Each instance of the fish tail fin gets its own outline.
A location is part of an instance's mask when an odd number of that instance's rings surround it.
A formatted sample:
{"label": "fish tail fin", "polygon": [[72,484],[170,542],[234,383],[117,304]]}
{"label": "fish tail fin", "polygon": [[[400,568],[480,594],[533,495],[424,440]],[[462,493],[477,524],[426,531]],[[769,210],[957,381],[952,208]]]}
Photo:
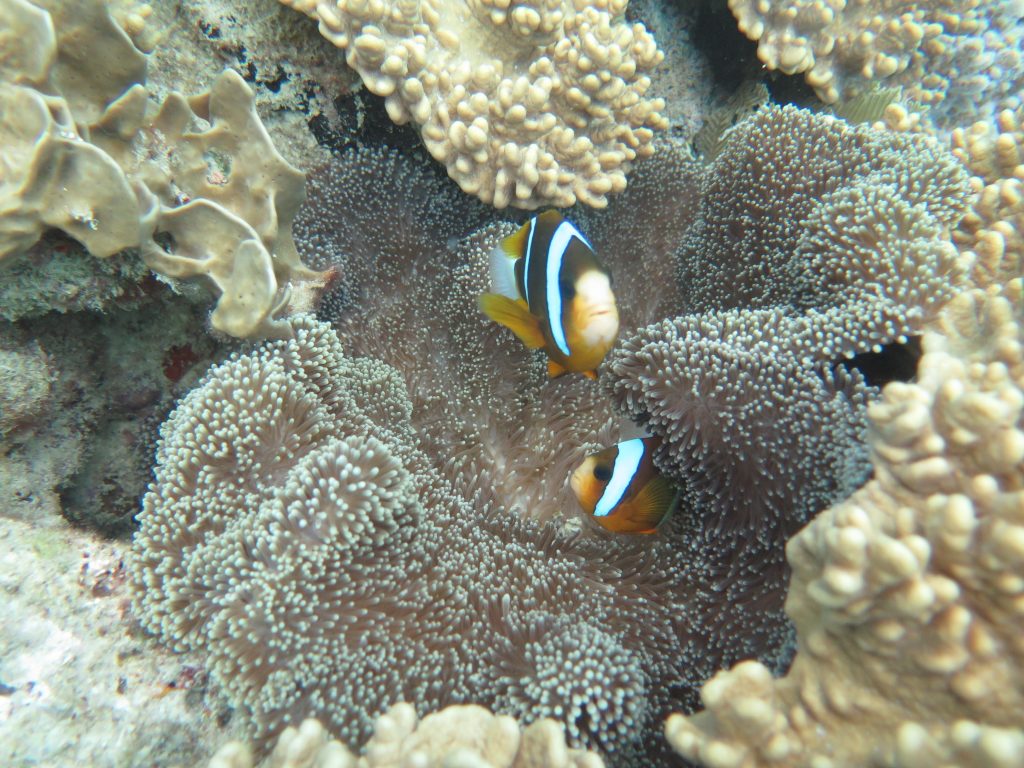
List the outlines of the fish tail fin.
{"label": "fish tail fin", "polygon": [[655,476],[647,484],[637,495],[632,504],[635,512],[635,521],[637,525],[636,533],[653,533],[661,523],[665,520],[672,508],[675,495],[675,491],[665,478],[661,476]]}
{"label": "fish tail fin", "polygon": [[545,346],[545,340],[541,331],[539,320],[529,312],[525,301],[521,299],[515,299],[496,293],[486,293],[479,296],[478,303],[481,311],[496,323],[508,328],[530,349],[537,349]]}

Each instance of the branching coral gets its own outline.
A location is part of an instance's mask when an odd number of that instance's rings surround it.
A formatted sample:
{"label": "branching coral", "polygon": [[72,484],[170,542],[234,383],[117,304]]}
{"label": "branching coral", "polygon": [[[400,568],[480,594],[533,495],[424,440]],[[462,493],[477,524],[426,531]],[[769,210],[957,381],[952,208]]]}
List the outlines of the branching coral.
{"label": "branching coral", "polygon": [[[1024,473],[1024,359],[1022,355],[1020,281],[1010,282],[1004,298],[975,291],[958,296],[944,315],[941,332],[927,333],[916,384],[891,384],[871,411],[874,479],[846,501],[822,513],[791,541],[787,551],[794,575],[787,608],[797,625],[800,648],[788,677],[774,683],[764,669],[752,662],[719,674],[703,691],[706,712],[691,718],[673,717],[666,726],[670,741],[684,756],[717,766],[853,764],[918,764],[923,753],[1010,766],[1019,755],[1019,734],[1004,730],[1022,727],[1021,565],[1024,561],[1021,490]],[[949,732],[950,719],[963,720]]]}
{"label": "branching coral", "polygon": [[[375,721],[373,737],[367,745],[365,757],[357,759],[340,742],[330,739],[320,723],[313,719],[304,721],[299,728],[289,727],[283,731],[268,760],[268,768],[398,768],[411,765],[442,765],[464,768],[602,768],[603,763],[596,753],[567,749],[561,727],[550,719],[541,719],[521,731],[514,719],[506,716],[496,716],[476,705],[454,705],[419,720],[411,704],[397,704]],[[253,768],[252,754],[246,745],[234,741],[221,748],[211,761],[209,768]]]}
{"label": "branching coral", "polygon": [[627,24],[622,17],[628,0],[540,0],[514,3],[479,0],[404,2],[335,2],[331,0],[281,0],[317,19],[325,36],[340,47],[369,90],[386,98],[388,113],[397,123],[416,122],[430,155],[443,163],[462,189],[497,207],[571,206],[576,201],[599,207],[606,205],[608,193],[622,191],[633,160],[650,155],[653,130],[668,124],[658,113],[664,102],[644,97],[651,83],[647,73],[664,57],[642,24]]}
{"label": "branching coral", "polygon": [[731,131],[716,159],[704,170],[697,213],[678,254],[685,314],[629,335],[610,359],[611,390],[619,406],[668,440],[663,464],[684,484],[692,507],[728,526],[786,537],[815,512],[853,490],[865,477],[860,448],[869,393],[859,374],[832,367],[835,361],[915,334],[953,294],[966,271],[947,235],[968,201],[966,178],[952,157],[922,137],[890,135],[788,107],[764,109]]}
{"label": "branching coral", "polygon": [[952,133],[953,151],[973,175],[972,188],[977,196],[971,210],[954,232],[954,242],[973,259],[972,281],[979,286],[999,285],[1024,271],[1024,107],[1015,112],[1003,111],[993,123],[978,122],[968,129],[958,129]]}
{"label": "branching coral", "polygon": [[[316,281],[322,277],[301,265],[290,236],[291,219],[303,198],[303,176],[280,157],[254,111],[252,91],[234,71],[221,74],[209,92],[188,101],[178,93],[167,98],[157,114],[147,114],[146,61],[99,0],[84,3],[42,2],[50,14],[23,0],[0,1],[4,49],[0,60],[0,124],[0,259],[9,259],[35,243],[47,227],[58,228],[82,243],[93,255],[104,258],[130,247],[140,247],[147,265],[171,278],[206,274],[222,294],[211,319],[215,328],[240,337],[280,334],[288,329],[274,318],[288,304],[290,281]],[[209,127],[197,128],[199,118]]]}
{"label": "branching coral", "polygon": [[850,98],[870,88],[873,81],[902,86],[908,98],[934,107],[933,112],[954,126],[965,114],[976,120],[979,106],[988,103],[1016,109],[1024,77],[1024,58],[1021,53],[1020,6],[1013,0],[955,2],[940,0],[923,3],[892,0],[870,3],[847,3],[837,0],[730,0],[729,5],[747,37],[758,42],[758,56],[768,67],[790,74],[804,73],[807,81],[826,104]]}

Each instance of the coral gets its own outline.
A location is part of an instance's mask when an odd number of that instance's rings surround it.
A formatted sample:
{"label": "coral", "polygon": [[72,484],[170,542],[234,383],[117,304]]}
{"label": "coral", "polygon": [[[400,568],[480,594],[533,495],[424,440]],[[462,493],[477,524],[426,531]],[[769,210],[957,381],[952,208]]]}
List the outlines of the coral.
{"label": "coral", "polygon": [[980,104],[992,103],[1002,108],[1017,108],[1024,79],[1024,58],[1021,53],[1020,8],[1014,0],[956,2],[937,0],[927,3],[913,3],[902,0],[849,4],[836,0],[730,0],[729,5],[738,21],[740,30],[758,43],[758,56],[767,67],[790,74],[805,73],[805,78],[825,103],[848,100],[870,89],[879,80],[888,86],[902,86],[906,98],[931,106],[932,116],[955,126],[965,116],[976,120]]}
{"label": "coral", "polygon": [[992,122],[977,122],[968,129],[956,129],[952,135],[953,151],[973,175],[971,182],[976,197],[971,210],[953,232],[954,241],[974,262],[971,278],[975,284],[983,287],[1001,284],[1024,271],[1024,107],[1014,112],[1004,111]]}
{"label": "coral", "polygon": [[948,238],[950,228],[965,209],[969,198],[965,175],[951,156],[925,137],[893,135],[792,108],[766,107],[728,132],[722,149],[698,179],[700,194],[694,217],[677,252],[684,314],[626,335],[608,361],[608,389],[621,409],[667,439],[660,465],[683,483],[690,507],[717,520],[719,526],[788,537],[816,511],[853,490],[866,476],[862,437],[871,392],[858,372],[835,367],[837,361],[915,335],[955,293],[967,269]]}
{"label": "coral", "polygon": [[398,372],[381,362],[347,357],[329,325],[297,319],[294,339],[266,344],[217,367],[185,398],[163,428],[154,483],[146,496],[130,565],[141,622],[176,648],[209,648],[211,671],[233,700],[251,711],[262,738],[315,715],[348,744],[360,747],[368,738],[373,720],[396,700],[415,701],[425,712],[462,701],[477,701],[528,723],[546,716],[566,721],[572,745],[598,749],[617,765],[640,764],[661,748],[646,736],[671,705],[689,704],[694,685],[722,664],[754,654],[773,663],[785,655],[777,582],[781,553],[755,542],[748,547],[758,566],[730,562],[736,542],[679,519],[675,535],[653,543],[577,536],[521,519],[484,500],[484,481],[457,494],[436,467],[445,457],[428,456],[411,425],[418,417]]}
{"label": "coral", "polygon": [[[542,719],[523,729],[511,717],[494,715],[478,705],[453,705],[419,720],[412,705],[395,704],[375,721],[373,736],[366,747],[366,756],[357,759],[338,741],[330,740],[322,725],[315,718],[304,721],[299,728],[290,727],[283,731],[267,761],[268,768],[398,768],[410,765],[449,765],[464,768],[602,768],[603,762],[595,753],[567,749],[560,727],[552,720]],[[252,756],[247,746],[238,741],[223,746],[212,759],[209,768],[253,768]]]}
{"label": "coral", "polygon": [[670,741],[684,757],[714,766],[894,764],[1016,764],[1019,760],[1024,664],[1021,599],[1024,532],[1021,489],[1024,478],[1024,365],[1020,279],[998,292],[968,291],[955,298],[925,338],[916,383],[891,383],[870,411],[873,479],[848,499],[823,512],[788,543],[788,558],[794,572],[786,608],[797,626],[799,649],[788,676],[776,681],[754,661],[717,674],[702,690],[706,711],[692,717],[672,716],[665,727]]}
{"label": "coral", "polygon": [[609,193],[622,191],[633,162],[650,154],[653,131],[668,124],[658,113],[664,102],[644,97],[651,81],[647,74],[663,57],[644,25],[624,22],[625,0],[540,0],[514,3],[467,0],[456,2],[334,2],[330,0],[281,0],[318,20],[323,34],[345,51],[346,60],[371,92],[384,97],[389,116],[397,123],[416,122],[429,153],[444,165],[463,190],[496,207],[570,206],[577,201],[603,208]]}
{"label": "coral", "polygon": [[[1,140],[0,163],[0,258],[9,261],[33,245],[47,227],[60,229],[102,259],[136,245],[149,266],[170,278],[206,274],[222,293],[212,317],[213,327],[241,338],[285,332],[274,316],[287,306],[289,281],[316,281],[322,277],[300,265],[290,234],[291,219],[303,198],[303,176],[276,152],[253,107],[253,93],[237,74],[226,70],[209,91],[188,101],[178,93],[167,97],[156,115],[147,115],[146,60],[99,0],[82,3],[42,2],[50,14],[23,0],[5,0],[0,11],[6,18],[10,45],[0,64],[6,82],[0,89]],[[196,130],[197,117],[210,126]]]}
{"label": "coral", "polygon": [[[885,231],[897,221],[909,230],[907,239],[934,241],[965,212],[969,200],[966,179],[961,166],[933,140],[916,135],[895,135],[792,107],[767,107],[729,131],[721,151],[701,179],[701,202],[694,225],[687,231],[679,258],[683,306],[687,313],[741,308],[752,309],[820,303],[822,290],[814,289],[810,298],[799,295],[809,280],[821,280],[844,267],[841,256],[828,265],[824,246],[842,235],[842,216],[857,215],[856,231],[870,232],[869,246],[873,251],[891,249],[897,259],[905,233]],[[934,255],[917,258],[934,260],[938,280],[951,281],[948,245],[931,244]],[[893,329],[896,335],[920,329],[920,323],[909,317],[904,326]],[[878,274],[892,292],[896,275]],[[838,242],[842,254],[861,244]],[[839,349],[824,352],[830,358],[847,352]],[[878,342],[861,337],[859,344]]]}

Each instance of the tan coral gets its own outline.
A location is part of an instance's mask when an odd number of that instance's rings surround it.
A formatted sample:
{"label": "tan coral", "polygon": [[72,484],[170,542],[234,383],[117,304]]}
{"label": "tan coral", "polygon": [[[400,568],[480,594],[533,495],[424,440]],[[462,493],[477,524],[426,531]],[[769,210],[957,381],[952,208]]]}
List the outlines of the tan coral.
{"label": "tan coral", "polygon": [[416,122],[426,147],[465,191],[499,207],[535,208],[543,205],[568,206],[578,201],[603,208],[608,194],[623,190],[632,162],[651,153],[653,130],[666,127],[662,100],[646,98],[650,72],[664,57],[643,25],[623,21],[626,0],[537,0],[511,3],[506,0],[442,0],[371,2],[364,0],[280,0],[319,20],[322,33],[346,52],[346,58],[371,92],[384,97],[389,116],[398,123]]}
{"label": "tan coral", "polygon": [[954,242],[974,258],[973,280],[982,287],[1003,282],[1007,277],[1021,273],[1024,268],[1024,108],[1015,111],[1002,111],[993,123],[981,121],[966,129],[956,129],[952,135],[953,151],[974,176],[971,181],[976,200],[971,210],[954,231]]}
{"label": "tan coral", "polygon": [[253,93],[236,72],[225,71],[208,92],[190,99],[173,92],[155,114],[148,114],[148,94],[143,84],[146,61],[100,0],[82,3],[40,2],[50,13],[22,0],[0,0],[3,50],[0,69],[6,82],[0,86],[0,260],[25,252],[49,227],[60,229],[83,244],[94,256],[106,258],[127,248],[140,247],[147,265],[168,277],[208,276],[222,293],[212,317],[212,327],[238,337],[288,334],[288,327],[276,317],[287,308],[291,281],[321,284],[326,276],[304,268],[291,237],[292,220],[304,197],[304,175],[281,158],[255,112]]}
{"label": "tan coral", "polygon": [[[550,719],[542,719],[521,730],[515,718],[494,714],[478,705],[453,705],[419,719],[412,705],[401,703],[393,706],[376,721],[373,736],[366,748],[366,755],[357,759],[339,741],[331,739],[321,724],[316,719],[308,719],[298,728],[290,727],[283,731],[267,762],[267,768],[428,768],[444,766],[448,768],[602,768],[604,763],[595,753],[567,748],[562,727]],[[220,749],[210,761],[209,768],[253,768],[253,757],[247,745],[233,741]]]}
{"label": "tan coral", "polygon": [[[1022,309],[1020,280],[1006,287],[1006,297],[975,291],[958,296],[944,315],[941,331],[927,334],[915,384],[889,384],[880,403],[871,408],[875,478],[848,500],[822,513],[790,541],[787,554],[794,573],[786,608],[798,629],[799,652],[787,677],[774,682],[761,665],[751,662],[718,674],[702,691],[706,710],[690,718],[674,715],[665,726],[670,741],[683,756],[713,766],[913,764],[907,745],[935,738],[939,754],[992,755],[988,765],[1013,765],[1024,721],[1024,396],[1024,345],[1018,320]],[[976,730],[960,738],[941,735],[953,718],[976,723]]]}
{"label": "tan coral", "polygon": [[826,104],[850,98],[869,89],[875,80],[904,87],[906,97],[927,105],[940,105],[948,112],[971,112],[971,105],[986,101],[1018,105],[1022,65],[1017,11],[1012,3],[944,0],[922,3],[894,0],[849,3],[844,0],[728,0],[742,32],[758,43],[758,56],[767,67],[791,74],[804,73],[806,80]]}

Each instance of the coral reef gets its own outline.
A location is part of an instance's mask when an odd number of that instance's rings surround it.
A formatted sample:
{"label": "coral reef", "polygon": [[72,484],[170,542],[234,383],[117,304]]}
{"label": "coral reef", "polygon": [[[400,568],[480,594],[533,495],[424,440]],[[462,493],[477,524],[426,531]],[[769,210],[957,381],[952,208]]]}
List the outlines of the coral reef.
{"label": "coral reef", "polygon": [[865,408],[872,395],[859,373],[835,366],[836,361],[915,335],[955,293],[967,269],[949,239],[949,230],[968,205],[968,181],[956,161],[932,141],[918,136],[889,134],[790,107],[766,107],[728,132],[720,151],[699,177],[700,200],[677,253],[683,314],[626,335],[608,360],[608,387],[618,406],[667,440],[661,466],[682,482],[691,508],[717,519],[722,526],[788,537],[814,513],[856,488],[867,476],[862,450]]}
{"label": "coral reef", "polygon": [[[1024,471],[1024,359],[1021,354],[1024,313],[1019,246],[1020,113],[1002,112],[992,124],[981,122],[952,134],[953,150],[971,172],[972,206],[951,234],[971,268],[972,282],[983,287],[958,294],[927,327],[915,382],[890,384],[870,411],[873,479],[849,499],[823,512],[789,542],[788,557],[794,574],[786,609],[797,625],[799,649],[788,676],[776,681],[757,663],[745,663],[716,676],[701,692],[706,711],[692,717],[672,716],[665,733],[680,753],[705,765],[734,766],[879,764],[910,767],[928,765],[1021,765],[1020,677],[1024,668],[1020,641],[1021,537],[1020,487]],[[920,130],[920,125],[898,109],[887,111],[886,121],[898,130]]]}
{"label": "coral reef", "polygon": [[729,5],[738,21],[740,30],[758,43],[758,56],[767,67],[789,74],[805,73],[806,80],[826,104],[849,99],[870,89],[875,81],[904,88],[904,97],[931,107],[930,113],[938,122],[954,125],[990,116],[978,111],[992,108],[1018,108],[1024,79],[1020,4],[1012,0],[954,2],[948,0],[914,3],[898,0],[850,4],[835,0],[729,0]]}
{"label": "coral reef", "polygon": [[[448,765],[466,768],[603,768],[603,762],[595,753],[567,749],[561,727],[552,720],[542,719],[521,730],[515,720],[506,716],[496,716],[478,705],[453,705],[419,720],[410,704],[396,704],[375,721],[373,737],[366,747],[366,756],[357,759],[339,741],[331,740],[321,724],[315,719],[306,720],[298,728],[290,727],[284,730],[266,761],[268,768],[397,768],[410,765]],[[247,745],[233,741],[221,748],[211,760],[209,768],[253,768],[252,754]]]}
{"label": "coral reef", "polygon": [[916,383],[888,385],[880,403],[871,407],[873,480],[849,499],[818,515],[787,547],[794,574],[786,607],[798,629],[799,651],[788,676],[775,682],[762,666],[751,662],[718,674],[702,691],[706,711],[691,718],[673,716],[665,727],[670,741],[685,757],[716,766],[839,764],[918,764],[923,752],[963,754],[966,764],[1017,764],[1019,732],[1022,725],[1021,567],[1024,557],[1020,486],[1024,459],[1024,364],[1019,279],[1001,296],[972,291],[957,297],[942,317],[941,331],[926,334]]}
{"label": "coral reef", "polygon": [[[238,337],[269,335],[286,331],[274,318],[288,304],[290,281],[315,281],[322,277],[300,265],[290,234],[291,220],[303,197],[303,176],[276,152],[254,109],[252,92],[237,73],[229,70],[220,75],[209,92],[188,101],[178,93],[169,95],[155,114],[147,114],[146,61],[100,0],[83,3],[44,2],[50,13],[24,0],[3,0],[6,50],[0,66],[5,81],[1,93],[4,183],[0,188],[0,258],[8,261],[34,244],[48,227],[59,229],[84,245],[94,256],[105,258],[136,245],[148,266],[172,278],[206,274],[222,294],[210,320],[215,328]],[[210,127],[196,130],[197,117]]]}
{"label": "coral reef", "polygon": [[346,59],[370,91],[385,98],[389,116],[398,123],[415,122],[429,152],[467,192],[496,207],[570,206],[578,200],[590,206],[606,206],[608,194],[621,191],[634,160],[650,155],[653,130],[668,125],[658,112],[664,102],[644,97],[651,81],[647,74],[664,57],[642,24],[623,21],[627,0],[544,0],[510,3],[469,0],[454,2],[335,2],[331,0],[281,0],[318,20],[322,33],[344,50]]}
{"label": "coral reef", "polygon": [[994,122],[979,121],[968,129],[957,129],[952,136],[953,151],[973,175],[971,182],[976,199],[971,209],[953,232],[954,241],[973,261],[972,282],[983,287],[1002,284],[1024,272],[1024,107],[1015,112],[1003,111]]}

